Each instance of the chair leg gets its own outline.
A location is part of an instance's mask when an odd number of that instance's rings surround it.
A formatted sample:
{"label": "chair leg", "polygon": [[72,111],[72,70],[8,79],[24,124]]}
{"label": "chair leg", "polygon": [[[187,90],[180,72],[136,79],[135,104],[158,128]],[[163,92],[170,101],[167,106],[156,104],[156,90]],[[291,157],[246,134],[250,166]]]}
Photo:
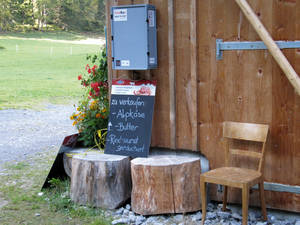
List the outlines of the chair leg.
{"label": "chair leg", "polygon": [[228,187],[226,186],[224,186],[223,200],[223,204],[222,211],[226,211],[227,203],[227,199]]}
{"label": "chair leg", "polygon": [[242,214],[243,218],[242,221],[242,225],[247,225],[248,219],[248,212],[249,196],[249,189],[248,185],[244,185],[242,189]]}
{"label": "chair leg", "polygon": [[200,178],[200,189],[201,193],[202,207],[202,225],[204,225],[205,220],[206,216],[206,204],[207,206],[206,199],[206,187],[205,183],[204,178]]}
{"label": "chair leg", "polygon": [[266,222],[267,218],[266,207],[265,201],[264,190],[264,182],[262,181],[258,184],[259,186],[259,192],[261,205],[261,209],[263,220],[265,220]]}

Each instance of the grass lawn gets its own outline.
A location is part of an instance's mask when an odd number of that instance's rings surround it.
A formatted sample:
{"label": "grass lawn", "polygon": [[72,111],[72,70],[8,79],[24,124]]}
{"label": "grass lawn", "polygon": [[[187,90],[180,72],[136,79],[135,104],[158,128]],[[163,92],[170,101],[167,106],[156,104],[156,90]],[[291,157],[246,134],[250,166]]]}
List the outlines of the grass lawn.
{"label": "grass lawn", "polygon": [[111,224],[111,217],[108,215],[105,216],[105,211],[98,208],[94,208],[86,206],[80,206],[71,202],[69,194],[69,181],[62,182],[58,180],[52,180],[53,187],[49,189],[44,189],[41,196],[41,188],[55,157],[57,150],[53,148],[53,151],[43,152],[23,162],[13,163],[7,164],[5,170],[0,172],[0,203],[0,224],[4,225],[9,224],[28,224],[39,225],[62,224],[103,225],[107,225]]}
{"label": "grass lawn", "polygon": [[[42,40],[10,39],[7,34],[0,35],[0,109],[11,108],[26,108],[38,106],[46,102],[57,103],[65,103],[71,100],[77,99],[82,93],[80,83],[77,79],[78,74],[83,73],[87,62],[85,58],[87,54],[99,53],[100,45],[86,45],[67,43],[60,43]],[[78,38],[71,34],[64,34],[62,37],[66,39]],[[51,38],[50,33],[42,33],[42,38]],[[31,38],[34,35],[30,33],[26,36]],[[53,39],[58,39],[56,35],[52,34],[55,38]],[[16,36],[16,34],[12,34],[9,36]],[[22,34],[23,38],[27,34]]]}

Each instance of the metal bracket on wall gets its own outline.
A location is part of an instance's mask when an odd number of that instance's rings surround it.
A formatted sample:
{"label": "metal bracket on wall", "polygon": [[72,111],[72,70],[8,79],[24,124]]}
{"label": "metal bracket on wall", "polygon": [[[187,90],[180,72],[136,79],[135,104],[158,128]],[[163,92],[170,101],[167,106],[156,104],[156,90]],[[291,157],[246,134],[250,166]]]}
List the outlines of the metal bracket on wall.
{"label": "metal bracket on wall", "polygon": [[[248,41],[240,42],[241,41],[223,42],[223,39],[216,39],[216,59],[221,61],[223,53],[222,51],[227,50],[264,50],[268,48],[265,45],[262,41],[251,41],[253,42]],[[280,49],[291,48],[300,48],[300,41],[275,41],[278,46]]]}

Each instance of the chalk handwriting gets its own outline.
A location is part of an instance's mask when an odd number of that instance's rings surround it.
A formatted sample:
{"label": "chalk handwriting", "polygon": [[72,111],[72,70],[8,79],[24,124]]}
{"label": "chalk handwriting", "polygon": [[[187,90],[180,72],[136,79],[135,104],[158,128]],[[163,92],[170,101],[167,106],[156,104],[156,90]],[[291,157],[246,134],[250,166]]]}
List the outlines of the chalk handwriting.
{"label": "chalk handwriting", "polygon": [[137,110],[138,107],[143,107],[145,105],[144,101],[141,100],[139,96],[138,98],[134,100],[130,100],[129,96],[127,99],[119,99],[119,104],[122,105],[135,106]]}
{"label": "chalk handwriting", "polygon": [[124,122],[119,122],[118,125],[114,126],[118,129],[116,130],[120,132],[127,131],[137,131],[135,130],[139,127],[132,124],[129,122],[128,122],[124,124],[122,123]]}
{"label": "chalk handwriting", "polygon": [[118,119],[120,118],[125,120],[127,122],[128,119],[133,119],[133,120],[137,118],[141,118],[145,119],[145,113],[142,113],[137,110],[135,112],[130,109],[128,110],[130,111],[126,111],[123,109],[119,109],[118,113],[116,117]]}

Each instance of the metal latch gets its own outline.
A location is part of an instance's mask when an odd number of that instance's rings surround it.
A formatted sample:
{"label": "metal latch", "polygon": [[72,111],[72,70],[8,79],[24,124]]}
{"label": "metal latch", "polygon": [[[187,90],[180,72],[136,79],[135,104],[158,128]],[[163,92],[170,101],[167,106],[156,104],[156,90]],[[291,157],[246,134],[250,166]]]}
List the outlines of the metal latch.
{"label": "metal latch", "polygon": [[[216,39],[216,58],[217,60],[221,60],[223,55],[222,51],[227,50],[264,50],[268,48],[265,45],[262,41],[252,41],[254,42],[246,41],[241,42],[239,41],[227,42],[223,42],[223,39]],[[300,41],[275,41],[276,45],[277,44],[280,49],[293,48],[300,48]]]}

